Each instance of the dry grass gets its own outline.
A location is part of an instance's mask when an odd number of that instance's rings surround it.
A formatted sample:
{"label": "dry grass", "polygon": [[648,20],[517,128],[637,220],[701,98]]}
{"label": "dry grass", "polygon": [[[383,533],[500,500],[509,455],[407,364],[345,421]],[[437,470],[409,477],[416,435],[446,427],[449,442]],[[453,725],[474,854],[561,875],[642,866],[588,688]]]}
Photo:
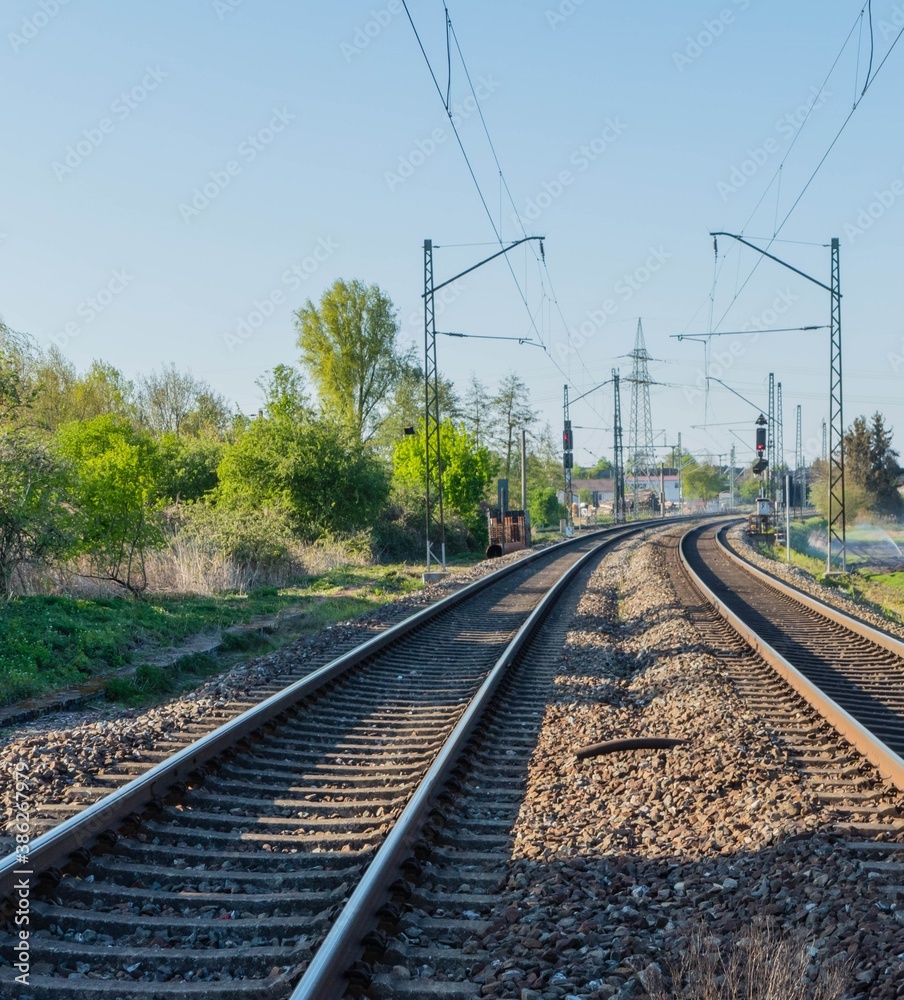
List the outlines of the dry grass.
{"label": "dry grass", "polygon": [[[189,595],[210,596],[226,593],[246,594],[259,587],[286,587],[344,566],[370,566],[374,561],[369,553],[341,541],[320,541],[313,544],[294,543],[281,558],[261,562],[238,562],[222,551],[176,534],[165,549],[147,554],[146,566],[148,577],[147,595]],[[90,600],[124,596],[123,588],[110,581],[89,577],[87,563],[74,562],[52,567],[20,566],[15,582],[15,593],[25,596],[48,595]]]}
{"label": "dry grass", "polygon": [[813,981],[807,976],[812,974],[813,953],[810,943],[798,937],[784,938],[770,926],[758,926],[734,940],[731,952],[727,955],[718,946],[716,940],[699,931],[689,940],[681,962],[669,968],[672,984],[668,990],[662,982],[648,984],[653,1000],[756,1000],[843,1000],[849,979],[849,968],[835,964],[822,965]]}

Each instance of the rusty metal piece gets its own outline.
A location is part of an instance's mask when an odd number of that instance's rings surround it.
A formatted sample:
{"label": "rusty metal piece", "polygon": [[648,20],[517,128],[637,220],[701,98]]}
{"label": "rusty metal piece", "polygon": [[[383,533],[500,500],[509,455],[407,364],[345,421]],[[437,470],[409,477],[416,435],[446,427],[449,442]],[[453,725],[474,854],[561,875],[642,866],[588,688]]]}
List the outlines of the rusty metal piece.
{"label": "rusty metal piece", "polygon": [[690,739],[676,738],[643,737],[612,740],[583,747],[575,751],[575,755],[579,760],[619,751],[639,750],[650,749],[656,750],[663,749],[670,749],[678,745],[689,743]]}

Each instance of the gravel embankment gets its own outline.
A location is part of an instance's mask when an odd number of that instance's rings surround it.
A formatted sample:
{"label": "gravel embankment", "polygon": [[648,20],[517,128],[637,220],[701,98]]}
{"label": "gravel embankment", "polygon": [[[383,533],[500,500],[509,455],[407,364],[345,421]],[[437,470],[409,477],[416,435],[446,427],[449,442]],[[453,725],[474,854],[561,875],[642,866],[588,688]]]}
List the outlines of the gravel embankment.
{"label": "gravel embankment", "polygon": [[[817,997],[814,979],[837,963],[850,964],[848,996],[904,997],[904,910],[894,910],[878,879],[861,878],[856,859],[831,832],[831,819],[766,725],[737,702],[714,657],[701,652],[697,633],[682,616],[664,569],[663,544],[655,540],[639,548],[629,562],[607,560],[595,575],[582,601],[563,655],[556,702],[550,705],[532,766],[528,792],[519,821],[504,910],[499,913],[486,943],[493,952],[512,956],[481,974],[483,996],[529,999],[646,996],[680,959],[696,936],[727,957],[766,921],[778,938],[807,938],[802,962],[810,985],[804,995]],[[691,742],[666,752],[626,752],[577,761],[569,751],[607,739],[631,736],[679,736]],[[668,983],[662,996],[715,996],[719,993],[684,993]]]}

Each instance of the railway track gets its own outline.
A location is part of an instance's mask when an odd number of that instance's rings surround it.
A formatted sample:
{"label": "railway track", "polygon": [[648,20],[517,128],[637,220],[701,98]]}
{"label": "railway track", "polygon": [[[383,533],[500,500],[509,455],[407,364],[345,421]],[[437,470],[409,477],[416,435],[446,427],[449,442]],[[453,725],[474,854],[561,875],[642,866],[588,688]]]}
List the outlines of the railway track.
{"label": "railway track", "polygon": [[[30,858],[28,986],[16,987],[14,967],[0,967],[0,988],[39,1000],[52,997],[108,997],[113,998],[287,996],[304,971],[321,976],[305,995],[320,999],[341,994],[367,925],[387,894],[402,898],[412,891],[406,880],[443,812],[436,809],[436,795],[457,764],[457,754],[479,727],[478,692],[488,702],[512,660],[556,600],[556,583],[619,540],[642,529],[631,526],[553,548],[452,596],[287,689],[146,772],[122,789],[34,841]],[[11,893],[22,858],[0,862],[0,887]],[[502,774],[495,784],[494,806],[511,801],[497,757],[487,763]],[[16,930],[9,924],[0,937],[0,953],[13,954]],[[518,730],[504,756],[524,751],[530,734]],[[378,918],[389,923],[397,913],[391,902]],[[370,935],[367,947],[378,952],[383,939]],[[345,934],[339,948],[320,945]],[[487,830],[503,821],[487,816]]]}
{"label": "railway track", "polygon": [[723,540],[727,529],[709,526],[689,532],[682,545],[682,556],[695,581],[730,622],[820,714],[824,715],[883,775],[904,791],[904,643],[771,577],[742,560]]}
{"label": "railway track", "polygon": [[710,525],[689,531],[680,542],[681,558],[672,560],[673,586],[683,597],[684,608],[709,649],[719,657],[745,704],[755,709],[777,733],[788,754],[815,793],[834,816],[839,843],[862,858],[861,867],[866,878],[872,872],[890,876],[889,893],[892,899],[904,895],[904,760],[904,643],[819,601],[746,564],[726,540],[726,527]]}

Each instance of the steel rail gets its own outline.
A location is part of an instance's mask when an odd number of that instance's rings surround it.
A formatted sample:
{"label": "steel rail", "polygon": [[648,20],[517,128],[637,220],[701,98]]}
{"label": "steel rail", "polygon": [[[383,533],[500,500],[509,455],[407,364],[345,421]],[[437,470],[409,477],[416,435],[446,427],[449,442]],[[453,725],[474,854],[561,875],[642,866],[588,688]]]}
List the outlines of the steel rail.
{"label": "steel rail", "polygon": [[761,569],[748,561],[731,549],[722,537],[729,524],[716,532],[715,541],[724,555],[774,589],[806,606],[811,610],[832,620],[853,632],[904,659],[904,642],[885,632],[857,619]]}
{"label": "steel rail", "polygon": [[[203,736],[198,740],[32,841],[26,856],[13,852],[0,860],[0,902],[14,894],[24,874],[31,880],[50,870],[63,868],[74,853],[90,851],[103,834],[162,799],[174,787],[190,779],[191,775],[260,729],[277,721],[305,698],[387,646],[508,575],[560,549],[571,547],[597,535],[602,536],[624,531],[623,524],[581,534],[530,554],[468,585],[413,615],[295,682]],[[645,528],[678,518],[643,521]]]}
{"label": "steel rail", "polygon": [[[904,790],[904,760],[833,699],[826,695],[789,661],[764,640],[734,612],[725,605],[694,571],[685,552],[685,543],[695,531],[703,533],[704,527],[687,531],[682,537],[679,546],[679,554],[684,568],[696,587],[718,612],[773,669],[848,741],[877,768],[880,774],[900,790]],[[831,608],[831,620],[846,627],[854,620]],[[735,559],[746,571],[749,567],[743,560]],[[765,583],[773,585],[767,574],[758,574],[766,577]]]}
{"label": "steel rail", "polygon": [[404,861],[410,856],[424,822],[504,676],[562,591],[591,558],[595,558],[622,537],[642,531],[647,525],[640,527],[632,525],[602,542],[568,568],[543,597],[498,660],[476,694],[404,810],[374,857],[361,881],[347,901],[292,994],[290,1000],[341,1000],[347,988],[343,975],[361,954],[363,938],[377,921],[377,910],[385,901]]}

